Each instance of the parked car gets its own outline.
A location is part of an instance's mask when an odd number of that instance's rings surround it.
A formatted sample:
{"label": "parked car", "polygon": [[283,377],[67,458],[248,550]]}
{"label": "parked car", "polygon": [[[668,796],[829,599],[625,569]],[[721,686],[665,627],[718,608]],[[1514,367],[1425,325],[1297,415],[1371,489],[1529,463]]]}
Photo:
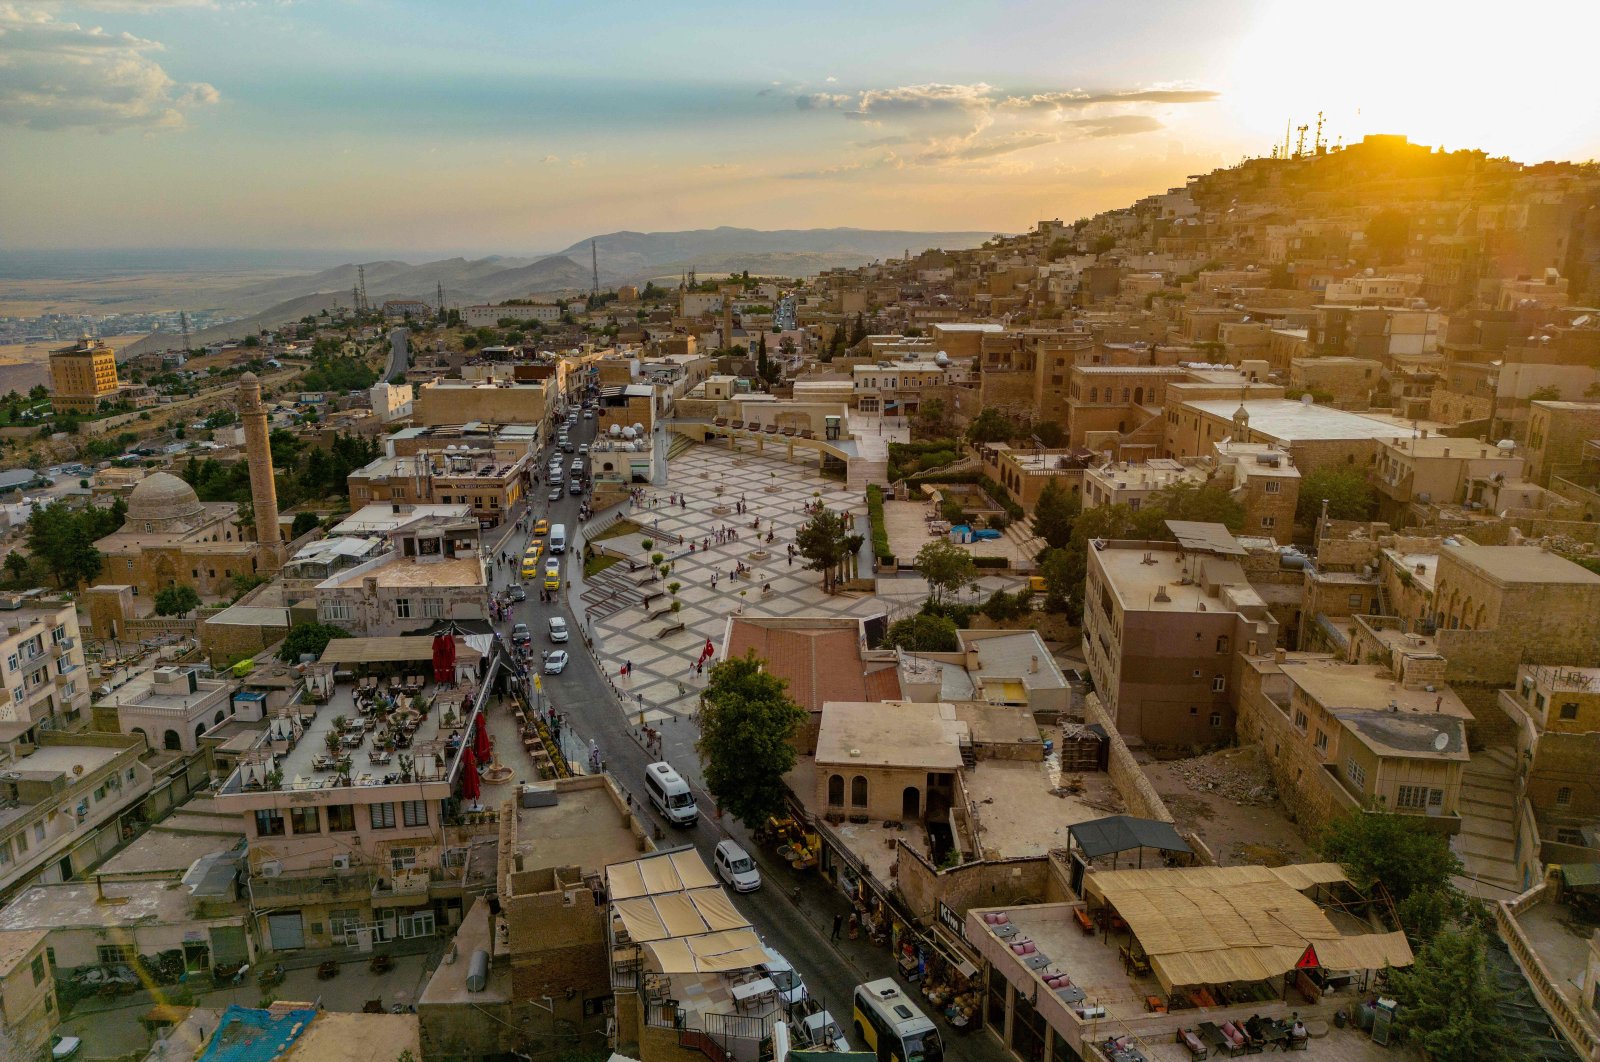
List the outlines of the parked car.
{"label": "parked car", "polygon": [[531,642],[531,633],[526,623],[519,622],[513,626],[511,634],[511,642],[515,645],[524,645]]}
{"label": "parked car", "polygon": [[82,1042],[80,1038],[73,1036],[58,1036],[53,1037],[50,1056],[52,1060],[63,1060],[76,1057],[82,1046]]}
{"label": "parked car", "polygon": [[592,420],[594,417],[593,411],[586,409],[583,413],[583,419],[588,420]]}
{"label": "parked car", "polygon": [[808,998],[808,992],[803,980],[788,960],[772,947],[763,945],[768,960],[760,965],[762,972],[773,981],[783,1002],[791,1006],[798,1004]]}
{"label": "parked car", "polygon": [[554,650],[543,653],[543,673],[549,675],[558,675],[564,671],[569,659],[568,653],[564,650]]}
{"label": "parked car", "polygon": [[590,447],[588,443],[579,444],[578,451],[579,455],[588,455],[590,451]]}
{"label": "parked car", "polygon": [[714,865],[719,876],[737,892],[749,892],[761,888],[761,875],[750,855],[737,842],[726,840],[718,843],[714,851]]}
{"label": "parked car", "polygon": [[552,616],[547,619],[549,640],[553,643],[561,644],[567,642],[569,637],[568,629],[565,619],[559,616]]}

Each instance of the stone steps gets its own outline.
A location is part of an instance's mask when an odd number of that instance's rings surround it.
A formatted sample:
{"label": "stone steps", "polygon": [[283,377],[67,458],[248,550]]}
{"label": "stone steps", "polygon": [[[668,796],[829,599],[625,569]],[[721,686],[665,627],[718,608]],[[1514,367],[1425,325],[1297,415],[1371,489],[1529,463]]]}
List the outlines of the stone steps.
{"label": "stone steps", "polygon": [[1515,751],[1505,746],[1497,745],[1474,752],[1463,772],[1462,791],[1459,807],[1462,823],[1460,832],[1451,840],[1451,847],[1462,861],[1465,873],[1458,885],[1478,894],[1486,894],[1486,888],[1514,893],[1518,891],[1515,864]]}

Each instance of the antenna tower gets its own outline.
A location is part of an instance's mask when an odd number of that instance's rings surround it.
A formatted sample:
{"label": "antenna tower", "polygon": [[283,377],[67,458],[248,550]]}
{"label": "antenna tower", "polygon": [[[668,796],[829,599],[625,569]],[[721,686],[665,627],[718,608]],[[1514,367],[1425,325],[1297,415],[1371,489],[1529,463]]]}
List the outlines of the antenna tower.
{"label": "antenna tower", "polygon": [[1287,159],[1290,154],[1291,132],[1291,119],[1286,118],[1285,133],[1283,141],[1281,157]]}
{"label": "antenna tower", "polygon": [[442,281],[440,281],[437,288],[438,310],[438,314],[441,319],[446,316],[446,309]]}
{"label": "antenna tower", "polygon": [[364,273],[364,265],[358,265],[357,309],[358,313],[366,313],[369,309]]}
{"label": "antenna tower", "polygon": [[1308,125],[1303,124],[1297,127],[1297,135],[1294,157],[1298,159],[1304,157],[1304,144],[1305,136],[1309,128]]}
{"label": "antenna tower", "polygon": [[1324,117],[1323,112],[1319,111],[1317,115],[1317,119],[1314,140],[1314,150],[1317,155],[1323,155],[1326,151],[1326,143],[1323,137],[1322,133],[1324,122]]}
{"label": "antenna tower", "polygon": [[592,238],[591,243],[592,273],[592,296],[597,298],[600,293],[600,287],[598,274],[597,253],[597,241]]}

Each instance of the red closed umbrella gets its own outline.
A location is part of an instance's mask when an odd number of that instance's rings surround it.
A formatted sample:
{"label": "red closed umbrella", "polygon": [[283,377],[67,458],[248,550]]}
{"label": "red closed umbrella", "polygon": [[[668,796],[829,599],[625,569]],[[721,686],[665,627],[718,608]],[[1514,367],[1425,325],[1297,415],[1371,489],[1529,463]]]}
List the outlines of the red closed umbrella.
{"label": "red closed umbrella", "polygon": [[480,783],[478,771],[478,762],[471,745],[464,752],[461,785],[462,799],[468,802],[475,802],[480,794]]}
{"label": "red closed umbrella", "polygon": [[453,676],[453,669],[456,657],[454,638],[448,634],[439,634],[434,637],[432,645],[432,654],[434,681],[439,684],[451,683]]}
{"label": "red closed umbrella", "polygon": [[473,750],[479,762],[485,763],[489,762],[492,747],[490,738],[487,732],[486,721],[481,710],[476,719]]}

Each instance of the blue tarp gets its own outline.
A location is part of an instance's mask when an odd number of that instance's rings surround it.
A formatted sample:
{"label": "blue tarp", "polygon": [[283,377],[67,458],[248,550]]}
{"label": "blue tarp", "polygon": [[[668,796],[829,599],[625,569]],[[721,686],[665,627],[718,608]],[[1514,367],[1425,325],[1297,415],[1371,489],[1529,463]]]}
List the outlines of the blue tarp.
{"label": "blue tarp", "polygon": [[280,1056],[303,1034],[317,1014],[316,1009],[296,1009],[275,1014],[268,1011],[232,1005],[224,1013],[217,1029],[200,1057],[199,1062],[268,1062]]}

